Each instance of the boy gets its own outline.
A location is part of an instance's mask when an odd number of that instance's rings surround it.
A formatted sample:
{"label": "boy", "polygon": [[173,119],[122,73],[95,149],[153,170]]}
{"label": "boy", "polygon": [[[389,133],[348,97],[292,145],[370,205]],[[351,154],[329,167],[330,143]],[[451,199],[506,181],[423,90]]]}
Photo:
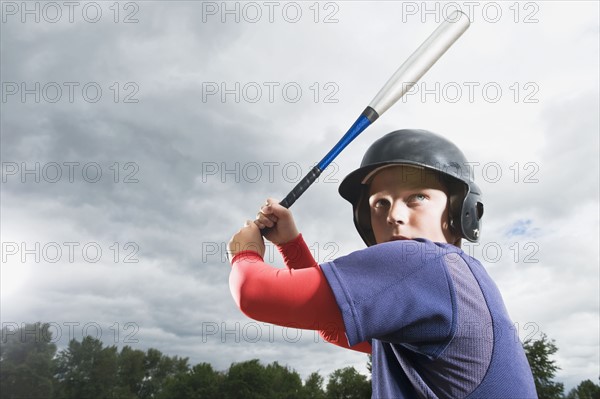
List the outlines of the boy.
{"label": "boy", "polygon": [[[460,250],[461,238],[477,242],[483,207],[479,189],[472,180],[465,157],[453,143],[428,131],[418,130],[400,130],[388,134],[378,140],[367,150],[360,167],[345,178],[340,187],[340,194],[353,205],[355,226],[368,247],[322,265],[317,265],[295,225],[291,212],[269,198],[253,223],[249,221],[229,242],[231,260],[230,289],[240,309],[251,318],[284,326],[318,330],[326,340],[340,346],[372,354],[372,385],[374,398],[537,398],[530,368],[497,288],[479,262]],[[266,238],[277,245],[284,258],[288,270],[274,268],[263,263],[264,243],[259,231],[269,227]]]}

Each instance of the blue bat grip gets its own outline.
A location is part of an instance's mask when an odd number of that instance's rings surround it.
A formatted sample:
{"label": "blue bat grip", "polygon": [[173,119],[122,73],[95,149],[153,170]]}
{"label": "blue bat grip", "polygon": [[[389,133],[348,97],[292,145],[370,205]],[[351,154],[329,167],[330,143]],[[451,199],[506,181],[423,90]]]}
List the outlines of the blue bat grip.
{"label": "blue bat grip", "polygon": [[[318,164],[296,185],[280,203],[284,208],[289,208],[306,190],[319,176],[322,172],[335,158],[341,151],[372,123],[380,116],[374,109],[369,106],[363,112],[346,133]],[[269,232],[271,228],[265,228],[260,231],[263,236]]]}
{"label": "blue bat grip", "polygon": [[372,123],[372,119],[371,121],[366,114],[363,112],[346,133],[318,164],[319,169],[322,171],[334,160],[341,151]]}
{"label": "blue bat grip", "polygon": [[[380,116],[374,109],[369,106],[362,113],[346,133],[318,164],[300,181],[280,203],[284,207],[289,208],[319,176],[322,172],[345,147]],[[263,229],[263,234],[265,233],[265,229]]]}

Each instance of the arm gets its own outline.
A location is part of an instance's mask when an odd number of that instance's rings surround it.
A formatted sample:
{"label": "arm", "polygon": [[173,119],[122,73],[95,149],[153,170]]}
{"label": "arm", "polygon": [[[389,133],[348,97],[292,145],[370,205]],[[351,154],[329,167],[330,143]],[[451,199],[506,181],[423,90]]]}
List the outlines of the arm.
{"label": "arm", "polygon": [[371,353],[370,343],[364,342],[350,347],[346,338],[343,320],[332,292],[319,266],[300,269],[278,269],[266,264],[258,253],[250,251],[243,251],[234,256],[232,260],[232,268],[229,280],[230,288],[235,301],[241,311],[249,317],[259,321],[267,322],[283,326],[304,329],[319,330],[322,337],[331,343],[347,348],[367,353]]}
{"label": "arm", "polygon": [[[334,296],[325,277],[300,234],[298,234],[290,211],[274,203],[269,211],[261,207],[261,217],[266,217],[262,212],[267,211],[269,218],[263,222],[249,223],[234,236],[229,244],[232,267],[230,278],[230,288],[235,301],[244,314],[254,319],[284,326],[306,329],[318,330],[327,341],[343,347],[370,353],[372,348],[367,341],[350,347],[346,338],[343,320]],[[289,270],[275,268],[263,262],[264,246],[258,227],[273,227],[270,233],[276,242]],[[257,249],[257,251],[243,251],[239,248]],[[290,240],[284,239],[289,237],[295,234],[294,238]]]}
{"label": "arm", "polygon": [[300,269],[314,267],[319,267],[303,238],[302,234],[298,234],[296,238],[284,244],[277,245],[277,248],[282,256],[285,264],[288,269]]}

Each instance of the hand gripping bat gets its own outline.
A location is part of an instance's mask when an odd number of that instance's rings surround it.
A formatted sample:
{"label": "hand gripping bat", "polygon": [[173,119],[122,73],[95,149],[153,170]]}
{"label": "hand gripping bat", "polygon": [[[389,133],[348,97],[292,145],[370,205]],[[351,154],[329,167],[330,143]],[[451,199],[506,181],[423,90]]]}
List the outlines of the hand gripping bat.
{"label": "hand gripping bat", "polygon": [[343,149],[393,105],[413,86],[466,30],[470,24],[468,17],[462,12],[457,10],[434,31],[412,54],[398,69],[391,77],[345,134],[338,142],[325,156],[289,193],[280,203],[284,207],[289,208],[319,176]]}

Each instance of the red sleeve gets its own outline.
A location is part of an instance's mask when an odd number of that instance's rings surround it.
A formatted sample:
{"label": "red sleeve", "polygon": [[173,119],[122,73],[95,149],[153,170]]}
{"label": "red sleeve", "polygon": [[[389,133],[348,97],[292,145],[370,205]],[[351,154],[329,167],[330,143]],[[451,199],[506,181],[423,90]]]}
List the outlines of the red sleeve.
{"label": "red sleeve", "polygon": [[302,234],[299,234],[296,238],[284,244],[276,245],[283,258],[285,264],[288,269],[300,269],[310,267],[317,267],[318,265],[303,238]]}
{"label": "red sleeve", "polygon": [[258,253],[251,251],[242,251],[232,258],[232,268],[229,279],[229,285],[233,298],[242,312],[249,317],[256,320],[293,328],[320,330],[321,334],[327,341],[343,347],[371,353],[370,343],[364,342],[350,347],[346,338],[343,320],[334,296],[324,275],[314,260],[315,267],[306,267],[298,269],[278,269],[266,264]]}

